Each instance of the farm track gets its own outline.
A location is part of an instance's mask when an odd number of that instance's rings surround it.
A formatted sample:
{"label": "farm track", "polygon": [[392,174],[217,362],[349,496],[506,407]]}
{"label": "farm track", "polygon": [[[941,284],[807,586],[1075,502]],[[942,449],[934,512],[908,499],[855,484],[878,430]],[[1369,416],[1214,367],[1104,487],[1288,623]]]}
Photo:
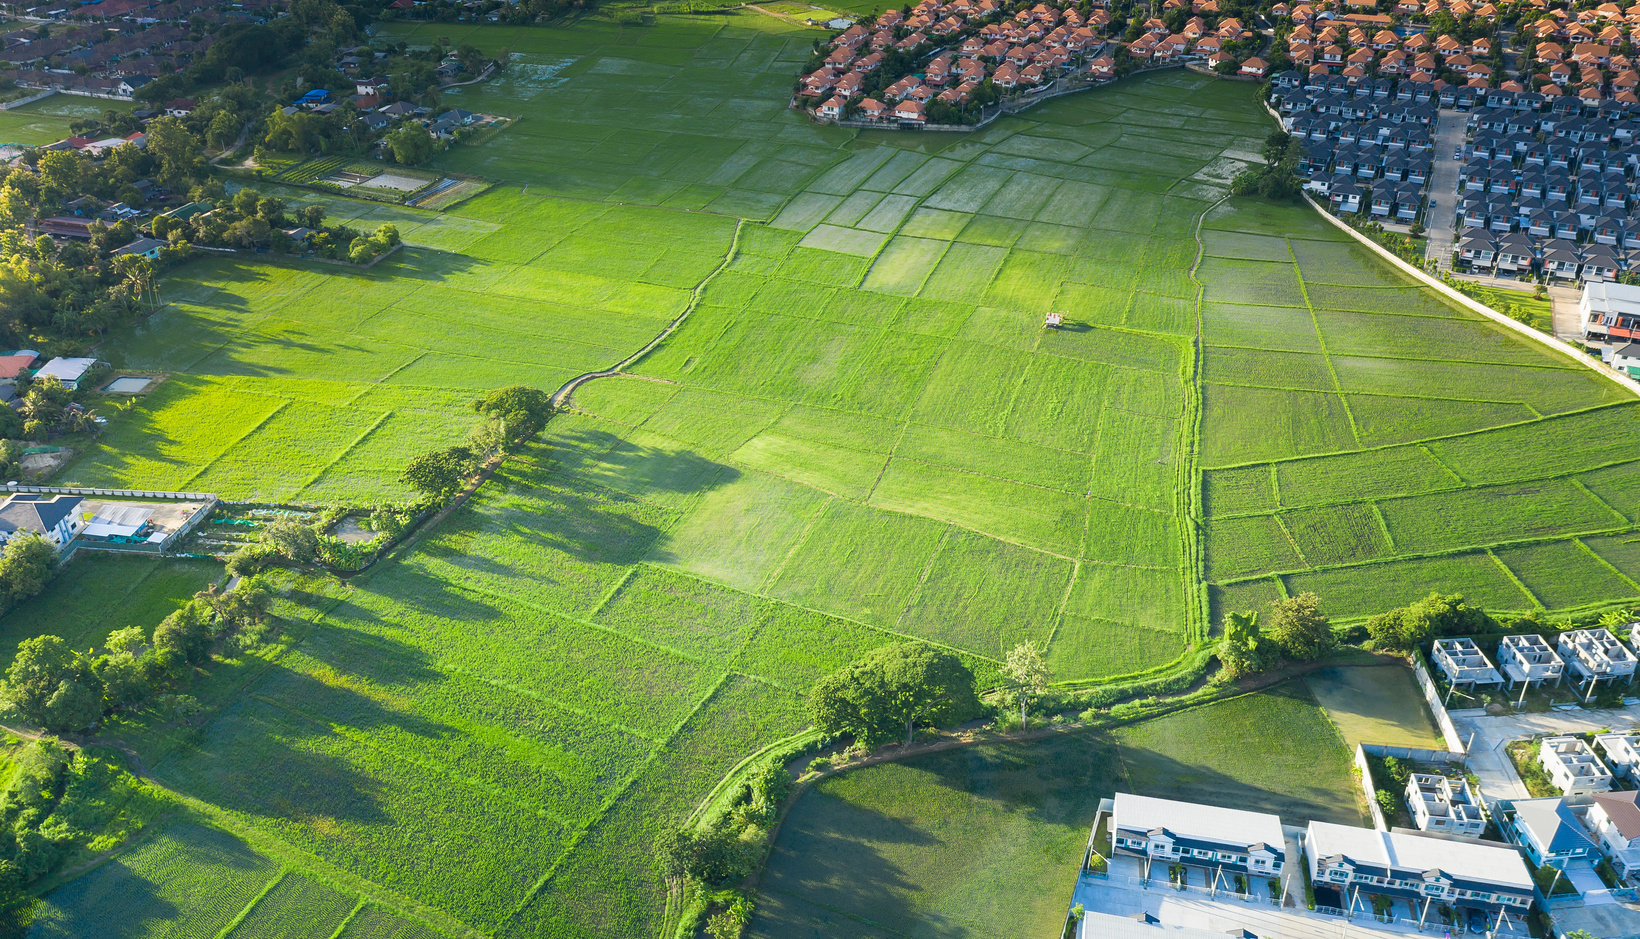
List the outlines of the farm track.
{"label": "farm track", "polygon": [[635,364],[655,349],[679,327],[698,306],[706,286],[733,261],[738,251],[740,237],[747,220],[743,218],[737,218],[736,225],[730,245],[721,263],[694,287],[690,301],[681,313],[639,350],[610,368],[581,374],[569,380],[553,395],[552,400],[555,408],[562,408],[580,385],[597,378],[612,377]]}

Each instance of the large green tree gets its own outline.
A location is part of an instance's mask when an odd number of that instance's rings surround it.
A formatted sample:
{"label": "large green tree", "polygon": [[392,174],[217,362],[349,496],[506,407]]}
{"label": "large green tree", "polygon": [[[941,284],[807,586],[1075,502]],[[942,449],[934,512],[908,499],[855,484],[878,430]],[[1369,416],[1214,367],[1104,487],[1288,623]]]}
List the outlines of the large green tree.
{"label": "large green tree", "polygon": [[62,637],[43,635],[23,640],[0,688],[0,703],[26,720],[54,732],[79,731],[94,723],[103,711],[103,688],[89,657],[70,648]]}
{"label": "large green tree", "polygon": [[1296,661],[1314,661],[1328,653],[1336,644],[1329,620],[1321,611],[1320,599],[1315,593],[1305,592],[1297,596],[1273,602],[1265,633],[1288,659]]}
{"label": "large green tree", "polygon": [[816,726],[828,734],[853,734],[869,746],[894,739],[903,730],[905,742],[910,744],[917,724],[941,725],[969,719],[981,713],[972,672],[955,655],[918,642],[901,642],[880,647],[818,681],[810,693],[810,712]]}
{"label": "large green tree", "polygon": [[1374,617],[1367,624],[1368,634],[1378,648],[1398,650],[1409,650],[1432,639],[1447,636],[1490,632],[1496,630],[1497,622],[1481,608],[1469,605],[1462,595],[1432,594],[1405,607],[1392,610]]}

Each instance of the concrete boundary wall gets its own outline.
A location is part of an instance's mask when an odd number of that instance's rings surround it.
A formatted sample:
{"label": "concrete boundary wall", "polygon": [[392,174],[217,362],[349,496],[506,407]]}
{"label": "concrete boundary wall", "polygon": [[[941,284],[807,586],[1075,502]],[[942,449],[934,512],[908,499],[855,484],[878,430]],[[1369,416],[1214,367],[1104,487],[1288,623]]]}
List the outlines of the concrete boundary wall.
{"label": "concrete boundary wall", "polygon": [[1463,742],[1457,732],[1449,714],[1440,697],[1439,691],[1420,655],[1414,655],[1412,661],[1414,675],[1435,717],[1449,750],[1461,757],[1467,752]]}

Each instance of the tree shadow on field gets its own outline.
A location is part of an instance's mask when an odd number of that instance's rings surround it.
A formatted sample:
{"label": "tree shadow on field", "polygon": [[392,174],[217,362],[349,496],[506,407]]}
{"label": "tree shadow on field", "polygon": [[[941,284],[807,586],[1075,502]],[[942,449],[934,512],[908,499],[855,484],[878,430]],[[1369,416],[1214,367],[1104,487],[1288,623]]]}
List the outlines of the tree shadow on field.
{"label": "tree shadow on field", "polygon": [[[395,566],[386,575],[356,586],[361,590],[386,597],[394,605],[408,608],[416,613],[450,622],[479,623],[502,618],[506,615],[494,606],[475,598],[472,592],[458,589],[461,585],[443,579],[415,564],[392,562]],[[413,634],[425,628],[420,624],[388,620],[371,608],[349,599],[325,617],[328,622],[358,622],[372,627],[372,634],[378,637],[395,633]]]}
{"label": "tree shadow on field", "polygon": [[[302,670],[275,664],[246,696],[210,723],[193,751],[169,764],[162,777],[176,777],[180,787],[222,808],[266,818],[296,820],[325,840],[337,836],[336,824],[380,825],[394,820],[381,804],[383,791],[395,785],[394,779],[344,756],[358,750],[354,734],[376,739],[388,766],[410,767],[404,756],[424,760],[442,748],[442,741],[460,739],[466,731],[430,719],[416,709],[411,691],[417,686],[447,680],[424,650],[401,641],[334,624],[317,627],[302,645],[306,664]],[[424,740],[428,747],[406,755],[393,742],[400,734]]]}

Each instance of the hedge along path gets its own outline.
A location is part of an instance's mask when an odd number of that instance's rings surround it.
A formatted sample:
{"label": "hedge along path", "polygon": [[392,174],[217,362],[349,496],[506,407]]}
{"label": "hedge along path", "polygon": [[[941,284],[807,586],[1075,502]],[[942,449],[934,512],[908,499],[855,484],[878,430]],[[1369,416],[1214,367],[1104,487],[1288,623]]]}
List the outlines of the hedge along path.
{"label": "hedge along path", "polygon": [[1458,291],[1406,262],[1361,233],[1344,223],[1322,207],[1306,191],[1303,195],[1306,202],[1331,224],[1341,230],[1407,275],[1438,291],[1446,298],[1558,353],[1572,359],[1579,365],[1590,370],[1640,397],[1640,382],[1591,361],[1570,343],[1538,331],[1498,312]]}
{"label": "hedge along path", "polygon": [[[1201,366],[1203,355],[1202,309],[1207,285],[1197,277],[1199,268],[1205,257],[1205,245],[1201,233],[1206,216],[1229,199],[1232,194],[1227,192],[1198,215],[1192,234],[1196,247],[1196,253],[1187,275],[1196,288],[1195,328],[1190,347],[1189,372],[1185,386],[1191,393],[1187,395],[1185,420],[1181,420],[1180,434],[1187,435],[1179,451],[1185,454],[1186,465],[1180,470],[1186,481],[1175,486],[1176,512],[1181,530],[1181,544],[1184,550],[1183,560],[1195,582],[1196,602],[1187,604],[1186,637],[1205,642],[1211,631],[1211,590],[1205,564],[1205,528],[1200,512],[1205,480],[1199,461],[1203,410],[1201,406]],[[1189,646],[1177,661],[1181,662],[1190,652]],[[1189,536],[1184,536],[1183,527],[1190,526]]]}
{"label": "hedge along path", "polygon": [[698,307],[705,288],[732,263],[737,254],[740,237],[746,222],[746,218],[737,218],[730,246],[720,264],[696,285],[692,291],[690,301],[683,310],[646,344],[631,355],[607,369],[581,374],[567,381],[551,398],[555,408],[562,408],[580,385],[593,379],[615,376],[644,358],[682,325],[693,310]]}

